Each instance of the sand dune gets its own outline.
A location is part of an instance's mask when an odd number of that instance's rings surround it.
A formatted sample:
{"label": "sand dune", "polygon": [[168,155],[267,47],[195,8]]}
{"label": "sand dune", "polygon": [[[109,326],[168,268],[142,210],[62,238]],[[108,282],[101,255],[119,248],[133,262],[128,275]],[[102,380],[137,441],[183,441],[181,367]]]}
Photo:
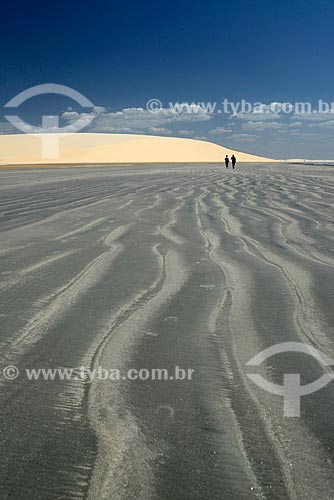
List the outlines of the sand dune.
{"label": "sand dune", "polygon": [[[54,134],[34,135],[24,134],[4,135],[0,136],[0,165],[52,164],[129,163],[167,163],[222,162],[226,154],[235,154],[239,162],[261,162],[276,161],[267,158],[251,155],[223,147],[213,143],[199,140],[142,135],[120,134],[78,134]],[[45,149],[46,155],[42,153],[42,148],[46,141],[51,141],[51,147]],[[51,150],[58,148],[58,153],[49,155]]]}

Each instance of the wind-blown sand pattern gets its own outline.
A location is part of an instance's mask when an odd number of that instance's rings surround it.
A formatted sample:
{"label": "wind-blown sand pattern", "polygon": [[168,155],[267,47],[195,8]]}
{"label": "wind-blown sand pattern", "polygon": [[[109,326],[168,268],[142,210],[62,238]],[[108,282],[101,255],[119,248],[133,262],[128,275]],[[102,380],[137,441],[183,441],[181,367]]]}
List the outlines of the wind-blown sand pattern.
{"label": "wind-blown sand pattern", "polygon": [[[334,275],[333,168],[278,164],[240,164],[235,172],[218,165],[164,165],[1,171],[0,194],[0,375],[1,412],[0,419],[0,499],[31,500],[101,500],[306,499],[333,499],[334,484],[334,383],[302,400],[301,418],[283,418],[283,400],[258,388],[247,378],[247,361],[264,348],[283,341],[304,341],[334,358],[334,327],[333,288]],[[26,368],[82,367],[113,369],[168,368],[173,375],[175,366],[194,369],[192,381],[138,381],[70,380],[28,381],[24,374]],[[255,372],[279,384],[283,373],[301,372],[303,384],[316,380],[332,367],[324,367],[307,355],[274,356]],[[7,365],[16,365],[21,373],[15,381],[6,380],[1,373]]]}

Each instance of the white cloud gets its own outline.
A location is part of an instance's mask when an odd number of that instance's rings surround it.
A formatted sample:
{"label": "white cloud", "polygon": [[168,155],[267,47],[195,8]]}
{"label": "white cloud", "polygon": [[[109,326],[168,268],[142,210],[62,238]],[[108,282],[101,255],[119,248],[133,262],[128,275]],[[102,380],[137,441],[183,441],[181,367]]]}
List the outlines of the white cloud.
{"label": "white cloud", "polygon": [[62,119],[67,122],[66,126],[68,132],[72,132],[71,127],[73,127],[73,132],[76,132],[85,128],[92,124],[92,120],[93,120],[99,115],[99,111],[94,111],[95,107],[90,113],[79,113],[75,111],[68,111],[64,112],[61,116]]}
{"label": "white cloud", "polygon": [[245,130],[259,131],[263,131],[267,129],[278,129],[282,128],[282,124],[280,123],[274,122],[258,121],[252,122],[254,121],[248,121],[250,122],[243,123],[241,127]]}
{"label": "white cloud", "polygon": [[101,106],[94,106],[93,108],[93,112],[98,113],[107,112],[107,109],[105,107]]}
{"label": "white cloud", "polygon": [[217,134],[231,133],[233,129],[221,127],[218,127],[214,129],[209,131],[208,133],[213,134]]}
{"label": "white cloud", "polygon": [[191,130],[178,130],[177,133],[178,135],[187,136],[191,136],[195,134],[195,131]]}
{"label": "white cloud", "polygon": [[302,142],[317,141],[322,140],[320,139],[324,139],[328,140],[320,133],[303,133],[301,136],[301,138]]}
{"label": "white cloud", "polygon": [[[126,130],[130,132],[148,131],[153,128],[164,128],[164,125],[181,123],[206,121],[212,119],[213,117],[199,108],[197,112],[187,113],[186,111],[176,112],[170,109],[163,108],[157,112],[153,112],[140,108],[126,108],[121,111],[115,112],[108,112],[104,107],[96,107],[89,113],[78,113],[71,111],[67,111],[62,114],[62,118],[69,123],[86,124],[87,128],[90,132],[120,132]],[[95,119],[90,123],[92,117]]]}
{"label": "white cloud", "polygon": [[275,113],[280,113],[280,112],[288,107],[290,107],[288,103],[281,102],[277,101],[273,101],[268,105],[263,105],[266,107],[263,109],[268,109]]}
{"label": "white cloud", "polygon": [[334,113],[330,112],[324,113],[315,113],[311,112],[313,113],[296,113],[291,116],[299,121],[309,121],[316,122],[325,121],[329,121],[334,119]]}
{"label": "white cloud", "polygon": [[268,121],[278,120],[285,115],[290,115],[295,111],[295,107],[293,104],[286,102],[278,102],[274,101],[268,104],[260,103],[255,103],[252,105],[246,102],[240,103],[238,109],[236,109],[234,114],[229,118],[236,118],[242,120],[255,121],[259,121],[270,120]]}
{"label": "white cloud", "polygon": [[330,129],[334,128],[334,119],[328,121],[317,123],[313,123],[307,125],[310,127],[314,127],[326,129]]}
{"label": "white cloud", "polygon": [[239,142],[254,142],[259,138],[255,135],[253,134],[249,134],[242,133],[238,134],[234,134],[230,137],[233,139]]}
{"label": "white cloud", "polygon": [[257,112],[243,113],[237,113],[233,115],[230,116],[231,119],[235,118],[237,119],[251,121],[278,120],[280,119],[280,115],[277,114],[268,109],[261,111]]}
{"label": "white cloud", "polygon": [[80,116],[80,114],[78,112],[70,110],[66,111],[67,112],[62,113],[62,118],[66,120],[67,121],[73,121],[79,118]]}
{"label": "white cloud", "polygon": [[288,126],[292,128],[297,128],[303,126],[303,123],[299,121],[294,121],[296,122],[291,122]]}
{"label": "white cloud", "polygon": [[5,135],[18,133],[21,132],[8,122],[0,122],[0,135]]}

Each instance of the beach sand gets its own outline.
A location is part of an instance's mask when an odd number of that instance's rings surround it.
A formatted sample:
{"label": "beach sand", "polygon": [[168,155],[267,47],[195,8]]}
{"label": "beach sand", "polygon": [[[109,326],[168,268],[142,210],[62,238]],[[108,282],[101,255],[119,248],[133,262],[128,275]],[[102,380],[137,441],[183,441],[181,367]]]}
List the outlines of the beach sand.
{"label": "beach sand", "polygon": [[[234,171],[219,165],[164,165],[52,169],[0,170],[0,296],[0,374],[7,365],[15,365],[21,373],[15,380],[0,379],[2,408],[0,418],[0,490],[2,499],[31,500],[87,499],[102,500],[305,499],[333,499],[334,484],[334,382],[319,392],[302,398],[301,418],[284,418],[282,398],[259,389],[246,375],[250,370],[280,384],[284,373],[299,372],[304,383],[316,380],[328,369],[303,354],[272,357],[265,366],[250,369],[245,363],[264,348],[285,341],[305,342],[334,358],[333,168],[296,165],[243,163]],[[83,380],[79,375],[79,367],[117,369],[124,375],[130,369],[167,369],[173,375],[176,367],[194,370],[192,380]],[[26,368],[61,368],[76,368],[71,380],[28,381]]]}

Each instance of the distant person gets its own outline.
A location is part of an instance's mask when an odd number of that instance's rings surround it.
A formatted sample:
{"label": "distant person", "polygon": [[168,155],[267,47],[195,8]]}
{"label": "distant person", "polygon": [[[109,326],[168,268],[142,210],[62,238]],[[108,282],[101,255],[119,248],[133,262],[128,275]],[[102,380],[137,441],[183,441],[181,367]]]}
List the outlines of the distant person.
{"label": "distant person", "polygon": [[225,164],[227,169],[229,165],[229,160],[228,155],[226,155],[225,160]]}
{"label": "distant person", "polygon": [[236,162],[236,158],[234,154],[231,156],[232,168],[235,169]]}

